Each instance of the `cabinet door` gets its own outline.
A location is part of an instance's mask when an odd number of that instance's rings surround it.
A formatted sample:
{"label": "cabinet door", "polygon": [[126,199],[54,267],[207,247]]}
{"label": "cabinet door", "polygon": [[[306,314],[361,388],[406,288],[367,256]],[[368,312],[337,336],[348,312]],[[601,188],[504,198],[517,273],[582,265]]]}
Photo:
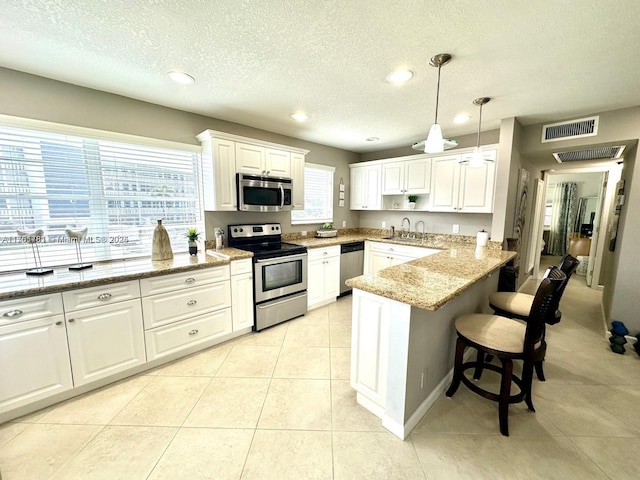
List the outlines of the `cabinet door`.
{"label": "cabinet door", "polygon": [[335,256],[326,259],[324,266],[324,274],[325,278],[324,285],[324,296],[325,300],[334,299],[340,295],[340,256]]}
{"label": "cabinet door", "polygon": [[263,175],[266,173],[265,162],[265,150],[263,147],[235,142],[236,168],[236,172],[254,175]]}
{"label": "cabinet door", "polygon": [[67,316],[67,326],[69,342],[69,351],[73,368],[73,379],[76,387],[129,369],[146,362],[144,338],[140,300],[132,300],[111,305],[87,309],[74,312]]}
{"label": "cabinet door", "polygon": [[470,213],[493,213],[493,208],[495,173],[495,163],[496,151],[488,151],[483,154],[488,158],[492,158],[494,161],[486,162],[482,167],[472,168],[463,164],[461,170],[461,178],[459,200],[460,211]]}
{"label": "cabinet door", "polygon": [[431,161],[430,157],[425,159],[414,160],[405,162],[404,175],[405,185],[405,189],[404,193],[411,194],[427,194],[430,192],[431,172]]}
{"label": "cabinet door", "polygon": [[267,148],[265,151],[265,167],[267,175],[277,177],[291,178],[291,156],[290,152],[274,149]]}
{"label": "cabinet door", "polygon": [[296,153],[291,153],[291,176],[293,184],[292,203],[292,208],[298,210],[304,210],[304,179],[305,157],[304,155]]}
{"label": "cabinet door", "polygon": [[73,386],[64,318],[62,314],[41,319],[21,322],[0,327],[0,413],[2,413],[70,389]]}
{"label": "cabinet door", "polygon": [[364,194],[366,209],[371,210],[379,210],[382,204],[381,189],[381,172],[382,170],[380,165],[369,167],[366,168],[366,182]]}
{"label": "cabinet door", "polygon": [[352,168],[350,174],[350,209],[355,210],[361,210],[365,208],[364,202],[365,202],[364,196],[366,188],[365,184],[366,180],[366,167],[359,167],[357,168]]}
{"label": "cabinet door", "polygon": [[432,159],[432,167],[430,211],[452,212],[457,211],[458,207],[459,182],[460,178],[460,167],[459,162],[460,158],[457,154],[456,156],[437,157]]}
{"label": "cabinet door", "polygon": [[215,189],[214,194],[216,211],[235,211],[237,207],[236,185],[235,174],[236,163],[235,142],[227,140],[218,139],[214,139],[213,146],[213,157],[214,179]]}
{"label": "cabinet door", "polygon": [[393,195],[405,193],[405,162],[390,162],[382,165],[382,195]]}
{"label": "cabinet door", "polygon": [[371,251],[370,255],[369,266],[369,274],[373,274],[381,270],[390,266],[390,254],[386,252],[375,251]]}
{"label": "cabinet door", "polygon": [[307,275],[308,280],[307,291],[307,301],[308,307],[321,303],[324,299],[324,285],[325,281],[324,276],[324,265],[325,259],[321,258],[309,260],[307,266],[308,270]]}
{"label": "cabinet door", "polygon": [[237,331],[245,328],[249,328],[253,326],[254,322],[253,295],[253,278],[251,273],[237,275],[232,275],[231,280],[232,312],[233,326],[233,331]]}

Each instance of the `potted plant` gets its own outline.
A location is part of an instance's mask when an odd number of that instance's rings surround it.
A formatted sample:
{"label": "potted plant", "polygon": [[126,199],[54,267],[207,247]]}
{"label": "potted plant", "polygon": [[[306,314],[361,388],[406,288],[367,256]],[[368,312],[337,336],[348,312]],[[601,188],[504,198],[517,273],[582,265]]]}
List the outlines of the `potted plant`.
{"label": "potted plant", "polygon": [[324,223],[318,231],[316,236],[322,238],[333,237],[337,236],[337,230],[334,228],[333,223],[329,222],[325,223]]}
{"label": "potted plant", "polygon": [[416,205],[416,201],[417,201],[419,197],[416,195],[408,195],[409,208],[412,209],[414,209]]}
{"label": "potted plant", "polygon": [[188,240],[189,250],[189,255],[196,255],[198,250],[197,246],[197,242],[201,234],[196,228],[192,227],[193,228],[188,228],[185,234]]}

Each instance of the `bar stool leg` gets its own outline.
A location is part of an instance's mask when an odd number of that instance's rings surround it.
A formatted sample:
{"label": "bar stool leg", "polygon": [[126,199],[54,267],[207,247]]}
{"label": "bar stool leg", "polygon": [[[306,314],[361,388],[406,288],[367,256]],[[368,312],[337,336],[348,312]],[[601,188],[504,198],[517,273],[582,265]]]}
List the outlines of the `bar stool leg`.
{"label": "bar stool leg", "polygon": [[513,370],[513,362],[509,359],[501,359],[502,367],[502,373],[499,404],[499,421],[501,434],[505,436],[509,436],[508,425],[508,413]]}
{"label": "bar stool leg", "polygon": [[462,338],[458,337],[456,344],[456,350],[454,366],[454,370],[452,382],[449,388],[445,394],[448,398],[449,397],[453,396],[457,390],[460,384],[463,373],[463,367],[462,369],[464,351],[466,346],[466,344]]}

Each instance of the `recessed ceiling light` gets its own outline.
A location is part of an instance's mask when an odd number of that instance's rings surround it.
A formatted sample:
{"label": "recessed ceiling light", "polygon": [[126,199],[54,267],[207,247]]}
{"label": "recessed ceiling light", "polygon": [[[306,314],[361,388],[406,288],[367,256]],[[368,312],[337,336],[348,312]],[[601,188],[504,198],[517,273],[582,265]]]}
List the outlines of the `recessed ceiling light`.
{"label": "recessed ceiling light", "polygon": [[401,84],[406,82],[412,78],[413,72],[406,70],[397,70],[387,75],[386,79],[389,83],[396,84]]}
{"label": "recessed ceiling light", "polygon": [[380,140],[379,137],[369,137],[365,139],[367,140],[365,141],[371,142],[375,142]]}
{"label": "recessed ceiling light", "polygon": [[190,75],[183,72],[177,71],[171,71],[166,74],[175,82],[186,85],[188,84],[192,84],[195,82],[195,78]]}
{"label": "recessed ceiling light", "polygon": [[454,117],[453,122],[459,124],[464,123],[470,120],[471,116],[470,114],[465,113],[462,113],[458,114]]}
{"label": "recessed ceiling light", "polygon": [[301,122],[306,121],[309,117],[310,116],[305,113],[299,112],[298,113],[294,113],[290,115],[291,118],[299,122]]}

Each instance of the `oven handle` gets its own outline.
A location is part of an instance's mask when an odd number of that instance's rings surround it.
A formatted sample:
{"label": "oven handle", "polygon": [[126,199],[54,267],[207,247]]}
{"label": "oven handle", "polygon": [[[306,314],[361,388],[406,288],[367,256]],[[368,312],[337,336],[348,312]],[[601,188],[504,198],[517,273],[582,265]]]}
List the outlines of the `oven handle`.
{"label": "oven handle", "polygon": [[288,296],[285,298],[281,300],[277,301],[272,301],[267,305],[256,305],[256,308],[261,310],[285,303],[286,303],[294,299],[298,299],[299,298],[307,295],[306,291],[298,294]]}
{"label": "oven handle", "polygon": [[280,207],[282,208],[284,207],[285,199],[284,189],[282,185],[283,184],[279,184],[279,188],[281,193],[281,203]]}
{"label": "oven handle", "polygon": [[307,257],[307,253],[302,253],[304,254],[287,255],[275,258],[263,259],[257,259],[255,263],[266,264],[273,264],[282,263],[285,261],[295,260]]}

